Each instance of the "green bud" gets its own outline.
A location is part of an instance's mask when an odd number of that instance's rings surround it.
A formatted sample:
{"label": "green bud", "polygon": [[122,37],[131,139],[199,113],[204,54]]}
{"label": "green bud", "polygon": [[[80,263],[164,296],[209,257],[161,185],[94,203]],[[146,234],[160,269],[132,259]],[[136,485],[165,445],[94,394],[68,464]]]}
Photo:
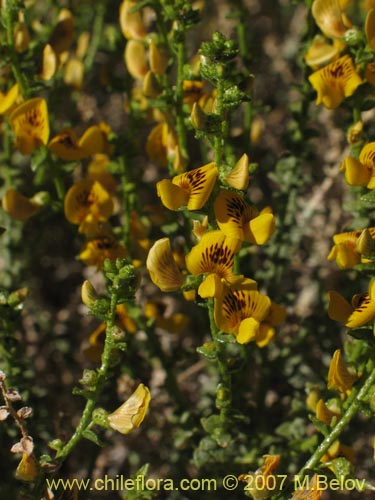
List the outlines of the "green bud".
{"label": "green bud", "polygon": [[97,382],[97,374],[94,370],[86,369],[85,369],[82,377],[79,381],[80,384],[87,387],[94,387]]}
{"label": "green bud", "polygon": [[347,30],[344,34],[343,38],[346,44],[350,45],[351,46],[355,46],[361,44],[363,41],[363,33],[356,28],[352,28]]}
{"label": "green bud", "polygon": [[58,451],[62,448],[64,444],[61,440],[62,439],[54,439],[48,443],[48,446],[52,449],[56,451]]}
{"label": "green bud", "polygon": [[24,287],[13,292],[9,295],[7,301],[8,305],[14,308],[22,304],[23,304],[26,299],[28,292],[28,288]]}
{"label": "green bud", "polygon": [[108,413],[105,409],[101,408],[98,408],[93,411],[92,417],[92,421],[96,424],[107,429],[111,429],[110,428],[107,417]]}

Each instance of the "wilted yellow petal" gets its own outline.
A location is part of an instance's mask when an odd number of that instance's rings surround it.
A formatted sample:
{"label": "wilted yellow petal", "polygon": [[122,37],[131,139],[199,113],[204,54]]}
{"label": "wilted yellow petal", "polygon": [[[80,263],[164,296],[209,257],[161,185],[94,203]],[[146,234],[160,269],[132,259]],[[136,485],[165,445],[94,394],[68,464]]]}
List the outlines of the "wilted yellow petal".
{"label": "wilted yellow petal", "polygon": [[314,69],[318,67],[329,63],[340,54],[341,51],[345,48],[345,44],[338,42],[336,39],[333,44],[329,43],[327,39],[321,35],[317,35],[314,39],[312,44],[309,48],[305,55],[305,60],[306,64]]}
{"label": "wilted yellow petal", "polygon": [[132,395],[115,411],[107,417],[111,428],[123,434],[127,434],[138,428],[144,419],[151,399],[150,391],[145,385],[140,384]]}
{"label": "wilted yellow petal", "polygon": [[38,465],[33,455],[29,455],[26,453],[22,453],[22,458],[20,462],[17,467],[15,475],[16,479],[23,481],[33,481],[37,478],[38,474]]}

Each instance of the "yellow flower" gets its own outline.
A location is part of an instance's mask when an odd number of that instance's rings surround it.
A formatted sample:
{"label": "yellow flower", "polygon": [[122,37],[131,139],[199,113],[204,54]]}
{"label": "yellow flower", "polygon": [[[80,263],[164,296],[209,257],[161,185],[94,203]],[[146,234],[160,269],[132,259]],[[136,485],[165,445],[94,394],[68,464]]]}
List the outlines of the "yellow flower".
{"label": "yellow flower", "polygon": [[19,480],[28,482],[33,481],[37,478],[38,474],[38,465],[36,460],[33,455],[30,455],[25,452],[22,453],[22,458],[16,470],[15,477]]}
{"label": "yellow flower", "polygon": [[123,434],[127,434],[138,428],[144,419],[151,399],[150,391],[145,385],[140,384],[131,396],[115,411],[107,417],[111,428]]}
{"label": "yellow flower", "polygon": [[112,215],[113,207],[113,202],[110,195],[99,182],[87,179],[76,182],[67,192],[64,202],[64,209],[65,215],[69,222],[75,224],[79,224],[79,232],[85,232],[91,231],[92,226],[98,226],[98,223],[105,221]]}
{"label": "yellow flower", "polygon": [[349,372],[343,361],[340,349],[337,349],[334,354],[330,364],[328,376],[328,382],[327,386],[329,390],[330,389],[334,388],[344,395],[349,393],[353,384],[357,377]]}
{"label": "yellow flower", "polygon": [[[314,474],[312,478],[308,481],[307,485],[307,489],[297,488],[293,493],[291,500],[320,500],[324,491],[323,488],[319,487],[318,478],[317,474]],[[301,483],[303,480],[301,477]]]}
{"label": "yellow flower", "polygon": [[243,154],[235,166],[229,173],[225,175],[225,180],[228,186],[232,187],[238,190],[246,190],[248,186],[249,182],[249,159],[247,154]]}
{"label": "yellow flower", "polygon": [[215,301],[214,313],[216,325],[219,329],[227,333],[235,333],[237,342],[243,344],[255,341],[260,348],[267,345],[273,337],[275,333],[273,326],[280,324],[284,320],[285,314],[284,308],[272,303],[268,296],[262,294],[255,289],[254,283],[244,279],[243,284],[236,284],[230,287],[225,286],[224,291]]}
{"label": "yellow flower", "polygon": [[12,108],[16,101],[18,97],[19,93],[19,88],[17,83],[11,87],[6,93],[0,92],[0,114],[6,114]]}
{"label": "yellow flower", "polygon": [[269,212],[269,209],[264,209],[260,214],[255,208],[248,205],[242,196],[235,192],[227,190],[221,190],[214,203],[215,216],[220,229],[228,236],[260,245],[264,244],[270,237],[274,231],[275,227],[275,219],[273,214]]}
{"label": "yellow flower", "polygon": [[147,60],[146,47],[142,41],[132,39],[127,42],[124,53],[124,59],[126,67],[131,76],[136,79],[141,80],[145,77],[149,69]]}
{"label": "yellow flower", "polygon": [[7,190],[2,200],[2,207],[13,219],[21,221],[25,221],[36,213],[37,213],[41,206],[33,200],[26,197],[12,188]]}
{"label": "yellow flower", "polygon": [[358,328],[370,322],[375,316],[375,281],[372,280],[369,285],[368,293],[355,294],[352,299],[352,304],[349,304],[349,302],[337,292],[333,291],[328,292],[329,301],[328,314],[331,319],[341,322],[348,328]]}
{"label": "yellow flower", "polygon": [[343,14],[339,0],[314,0],[312,6],[312,14],[316,23],[325,35],[330,38],[338,38],[342,37],[350,25],[347,19]]}
{"label": "yellow flower", "polygon": [[[271,496],[276,487],[277,475],[275,478],[274,472],[278,466],[281,458],[279,455],[264,455],[264,465],[254,472],[244,475],[240,475],[238,479],[248,483],[246,487],[246,496],[252,495],[250,496],[255,500],[263,500]],[[269,481],[269,476],[273,476],[275,481]],[[268,489],[267,485],[271,485],[272,489]],[[261,476],[262,480],[257,479]]]}
{"label": "yellow flower", "polygon": [[176,176],[171,181],[167,179],[157,182],[157,192],[164,206],[171,210],[176,210],[182,206],[186,205],[189,210],[197,210],[202,208],[207,201],[211,193],[217,178],[218,172],[215,164],[212,162],[203,166]]}
{"label": "yellow flower", "polygon": [[47,144],[49,135],[49,126],[47,104],[45,100],[41,98],[33,98],[17,106],[11,113],[9,118],[11,126],[16,138],[15,145],[23,154],[31,154],[38,146]]}
{"label": "yellow flower", "polygon": [[173,257],[169,238],[163,238],[156,241],[149,251],[146,263],[146,266],[149,272],[151,279],[155,285],[159,287],[162,291],[166,292],[179,290],[184,281],[184,279]]}
{"label": "yellow flower", "polygon": [[[352,268],[361,261],[361,253],[358,248],[357,244],[359,239],[362,234],[363,230],[356,230],[358,231],[347,232],[334,235],[333,240],[335,244],[332,248],[327,258],[329,261],[335,260],[340,269],[348,269]],[[367,228],[373,240],[375,237],[375,228]]]}
{"label": "yellow flower", "polygon": [[183,80],[183,103],[191,106],[195,103],[199,102],[204,94],[204,85],[205,85],[203,81],[195,80]]}
{"label": "yellow flower", "polygon": [[198,292],[201,297],[206,298],[220,295],[222,291],[222,279],[231,282],[236,278],[232,272],[234,256],[239,250],[241,246],[241,241],[236,238],[227,237],[222,231],[209,231],[203,235],[198,244],[194,246],[190,252],[186,257],[186,266],[189,272],[194,275],[208,274],[199,287]]}
{"label": "yellow flower", "polygon": [[334,417],[338,417],[341,415],[338,413],[330,410],[321,398],[317,403],[315,411],[316,417],[319,421],[325,423],[323,424],[329,425]]}
{"label": "yellow flower", "polygon": [[340,168],[340,170],[344,172],[346,181],[349,185],[360,186],[366,186],[370,189],[375,189],[375,165],[374,161],[375,157],[375,142],[370,142],[363,147],[361,151],[358,159],[351,157],[345,158]]}
{"label": "yellow flower", "polygon": [[125,247],[116,240],[115,236],[103,235],[90,240],[85,244],[78,257],[87,265],[91,265],[95,266],[99,269],[103,266],[105,259],[113,260],[126,257],[127,253]]}
{"label": "yellow flower", "polygon": [[317,98],[316,105],[323,104],[326,108],[331,109],[338,107],[346,97],[351,96],[362,82],[361,78],[356,71],[351,58],[347,54],[328,65],[316,71],[309,76],[309,81],[317,92]]}

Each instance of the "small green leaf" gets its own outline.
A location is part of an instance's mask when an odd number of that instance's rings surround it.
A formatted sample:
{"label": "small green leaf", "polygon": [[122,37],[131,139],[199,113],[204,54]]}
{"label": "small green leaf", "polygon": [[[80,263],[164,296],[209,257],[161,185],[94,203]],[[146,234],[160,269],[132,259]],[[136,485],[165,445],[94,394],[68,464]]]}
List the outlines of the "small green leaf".
{"label": "small green leaf", "polygon": [[103,447],[104,445],[104,444],[92,430],[87,429],[82,433],[82,437],[92,442],[100,447]]}

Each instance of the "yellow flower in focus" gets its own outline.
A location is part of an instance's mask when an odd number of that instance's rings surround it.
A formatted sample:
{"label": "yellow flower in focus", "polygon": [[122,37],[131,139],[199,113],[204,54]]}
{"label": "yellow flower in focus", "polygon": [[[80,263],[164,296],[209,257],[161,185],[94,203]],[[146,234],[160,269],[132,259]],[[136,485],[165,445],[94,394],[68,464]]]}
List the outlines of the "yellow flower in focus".
{"label": "yellow flower in focus", "polygon": [[330,38],[340,38],[345,34],[346,30],[350,27],[350,23],[342,11],[339,0],[314,0],[312,6],[312,14],[316,23],[324,34],[326,36]]}
{"label": "yellow flower in focus", "polygon": [[266,346],[274,336],[275,332],[273,327],[281,323],[285,317],[285,311],[282,307],[272,303],[268,296],[264,295],[256,290],[256,285],[248,280],[244,280],[242,284],[236,284],[229,287],[225,285],[223,293],[215,300],[214,312],[216,325],[221,330],[226,333],[234,333],[238,343],[243,344],[253,341],[260,347]]}
{"label": "yellow flower in focus", "polygon": [[[278,467],[281,457],[278,455],[264,455],[264,465],[252,473],[240,475],[238,479],[247,483],[246,490],[246,496],[252,495],[250,496],[255,500],[263,500],[271,496],[274,490],[276,489],[277,479],[274,475],[274,470]],[[275,481],[270,481],[269,476],[274,476]],[[267,488],[267,485],[272,485],[272,490]],[[261,480],[257,479],[261,476]]]}
{"label": "yellow flower in focus", "polygon": [[[358,231],[347,232],[334,235],[333,240],[335,244],[332,248],[327,258],[329,261],[335,260],[339,268],[344,269],[351,269],[357,264],[361,262],[361,253],[358,248],[358,241],[363,231],[364,230],[356,230]],[[375,228],[368,228],[371,238],[375,240]]]}
{"label": "yellow flower in focus", "polygon": [[103,236],[99,236],[88,241],[85,244],[78,257],[87,265],[95,266],[99,269],[103,266],[105,259],[113,260],[126,257],[127,253],[125,247],[120,243],[117,240],[114,236],[105,235]]}
{"label": "yellow flower in focus", "polygon": [[150,249],[147,257],[146,266],[152,280],[155,285],[165,292],[175,291],[180,289],[184,281],[184,279],[173,257],[172,251],[169,238],[163,238],[156,241]]}
{"label": "yellow flower in focus", "polygon": [[18,97],[19,93],[19,87],[17,83],[11,87],[6,93],[0,92],[0,114],[5,114],[9,112],[10,110],[14,105]]}
{"label": "yellow flower in focus", "polygon": [[12,129],[15,135],[15,146],[20,150],[22,154],[31,154],[37,147],[47,144],[50,130],[49,127],[47,104],[45,100],[41,98],[34,98],[24,102],[15,108],[11,113],[9,118]]}
{"label": "yellow flower in focus", "polygon": [[328,389],[334,388],[344,395],[349,393],[353,384],[357,378],[356,376],[349,372],[345,365],[341,354],[341,350],[337,349],[334,354],[330,364],[328,375],[328,383],[327,385]]}
{"label": "yellow flower in focus", "polygon": [[[307,489],[299,488],[295,489],[291,498],[291,500],[320,500],[322,496],[323,492],[323,488],[319,488],[318,477],[315,473],[312,478],[307,482]],[[304,481],[301,477],[301,483]]]}
{"label": "yellow flower in focus", "polygon": [[347,54],[328,65],[316,71],[309,76],[309,80],[313,87],[317,92],[317,98],[316,105],[323,104],[326,108],[331,109],[337,108],[345,98],[350,96],[356,91],[357,87],[363,83],[353,64],[352,60]]}
{"label": "yellow flower in focus", "polygon": [[357,328],[365,325],[375,318],[375,285],[373,281],[371,281],[369,287],[369,293],[363,293],[354,295],[352,299],[352,304],[349,304],[349,302],[337,292],[333,291],[328,292],[329,301],[328,312],[329,317],[334,320],[342,323],[349,328]]}
{"label": "yellow flower in focus", "polygon": [[79,231],[85,233],[91,230],[93,226],[98,226],[98,223],[106,221],[112,214],[113,210],[113,202],[110,195],[99,182],[87,179],[76,182],[67,192],[64,202],[64,209],[65,215],[68,221],[74,224],[79,224]]}
{"label": "yellow flower in focus", "polygon": [[234,256],[239,250],[241,246],[241,241],[236,238],[230,238],[220,231],[209,231],[203,235],[198,244],[194,246],[190,252],[186,257],[186,266],[189,272],[194,275],[207,274],[204,280],[200,285],[198,291],[199,295],[204,298],[213,297],[222,294],[222,279],[228,282],[232,282],[237,279],[242,279],[242,277],[234,276],[232,272],[234,260]]}
{"label": "yellow flower in focus", "polygon": [[275,219],[273,214],[266,208],[260,213],[254,208],[247,204],[243,197],[235,192],[227,190],[221,190],[214,203],[215,216],[218,224],[222,232],[228,236],[259,245],[266,243],[275,230]]}
{"label": "yellow flower in focus", "polygon": [[26,197],[14,189],[12,188],[7,190],[2,200],[2,208],[13,218],[20,221],[24,221],[31,217],[40,210],[40,205],[33,200]]}
{"label": "yellow flower in focus", "polygon": [[375,155],[375,142],[370,142],[363,147],[361,151],[358,159],[351,157],[345,158],[340,168],[340,170],[344,172],[346,181],[349,185],[360,186],[366,186],[370,189],[375,189],[375,165],[374,161]]}
{"label": "yellow flower in focus", "polygon": [[115,411],[107,417],[111,428],[123,434],[127,434],[138,428],[144,419],[150,403],[151,397],[149,389],[145,385],[140,384],[131,396]]}
{"label": "yellow flower in focus", "polygon": [[38,469],[38,464],[36,460],[33,455],[29,455],[25,452],[22,453],[22,458],[20,462],[17,467],[15,475],[16,479],[27,482],[36,480],[39,472]]}
{"label": "yellow flower in focus", "polygon": [[189,210],[197,210],[202,208],[207,201],[211,193],[217,178],[218,172],[215,164],[212,162],[203,166],[176,176],[171,181],[167,179],[157,182],[157,192],[164,206],[171,210],[176,210],[186,205]]}

